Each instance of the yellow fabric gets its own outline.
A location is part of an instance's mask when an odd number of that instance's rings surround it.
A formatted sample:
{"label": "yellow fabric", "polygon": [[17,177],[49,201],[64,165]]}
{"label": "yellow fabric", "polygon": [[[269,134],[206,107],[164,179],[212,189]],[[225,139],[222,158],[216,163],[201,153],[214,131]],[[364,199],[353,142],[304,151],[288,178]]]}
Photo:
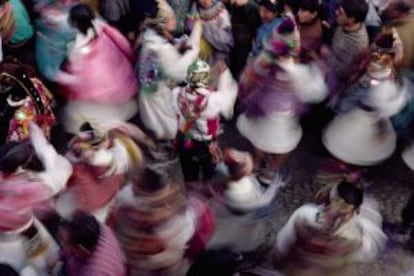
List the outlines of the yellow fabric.
{"label": "yellow fabric", "polygon": [[200,59],[207,61],[213,53],[213,49],[209,42],[203,37],[201,37],[200,44],[200,50],[199,55]]}
{"label": "yellow fabric", "polygon": [[132,139],[120,133],[116,133],[115,136],[125,147],[129,153],[132,164],[131,165],[135,168],[141,166],[143,163],[143,157],[142,153],[140,149]]}

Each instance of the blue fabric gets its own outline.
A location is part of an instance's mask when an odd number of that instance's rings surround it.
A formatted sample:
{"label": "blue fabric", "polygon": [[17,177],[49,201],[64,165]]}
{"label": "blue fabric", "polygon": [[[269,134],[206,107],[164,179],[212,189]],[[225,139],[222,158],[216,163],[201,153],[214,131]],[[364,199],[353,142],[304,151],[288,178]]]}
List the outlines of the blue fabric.
{"label": "blue fabric", "polygon": [[[49,80],[54,82],[55,76],[64,60],[66,59],[67,51],[67,46],[70,41],[74,40],[75,36],[75,30],[69,26],[68,20],[64,20],[55,25],[51,25],[46,22],[46,20],[41,17],[36,21],[37,33],[37,37],[35,47],[35,56],[38,68],[41,74]],[[61,12],[68,14],[69,6]]]}
{"label": "blue fabric", "polygon": [[265,41],[269,38],[272,32],[277,25],[280,24],[282,18],[280,17],[276,17],[276,18],[269,22],[262,25],[257,31],[255,40],[253,45],[252,52],[253,57],[259,55],[263,48],[263,45]]}
{"label": "blue fabric", "polygon": [[23,3],[19,0],[10,0],[10,2],[13,7],[13,13],[15,20],[15,29],[13,34],[11,38],[11,43],[13,44],[17,44],[28,41],[33,35],[34,34],[34,30],[32,25],[31,24],[29,15]]}

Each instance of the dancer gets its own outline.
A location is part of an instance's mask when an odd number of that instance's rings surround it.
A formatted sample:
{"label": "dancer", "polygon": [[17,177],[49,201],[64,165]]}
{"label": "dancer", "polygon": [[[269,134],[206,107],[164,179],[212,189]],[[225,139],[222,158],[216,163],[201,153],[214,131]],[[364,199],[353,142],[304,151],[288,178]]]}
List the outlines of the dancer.
{"label": "dancer", "polygon": [[295,63],[294,59],[300,48],[298,31],[293,20],[287,16],[274,31],[266,46],[265,51],[247,66],[240,80],[240,97],[244,110],[238,119],[237,126],[240,133],[252,143],[256,151],[256,165],[263,170],[259,177],[260,181],[271,184],[278,171],[290,152],[297,146],[302,136],[302,130],[299,124],[299,117],[304,108],[304,102],[317,102],[323,100],[327,91],[323,76],[317,65],[313,63],[306,65]]}
{"label": "dancer", "polygon": [[39,210],[39,204],[47,202],[65,188],[66,183],[72,172],[72,168],[68,160],[57,154],[54,148],[46,140],[41,129],[34,124],[30,124],[30,142],[13,142],[3,145],[0,154],[0,230],[1,234],[0,241],[0,262],[5,262],[13,266],[18,271],[29,265],[36,269],[39,275],[48,275],[49,265],[53,265],[58,253],[58,247],[41,223],[35,217],[33,212]]}
{"label": "dancer", "polygon": [[396,135],[389,118],[400,111],[405,105],[407,101],[407,81],[399,76],[396,72],[393,65],[394,46],[394,39],[392,33],[385,33],[378,37],[367,56],[361,63],[360,68],[355,73],[342,99],[338,100],[337,109],[339,113],[323,132],[322,141],[326,148],[334,157],[347,164],[359,166],[369,166],[377,164],[391,156],[396,146]]}
{"label": "dancer", "polygon": [[208,249],[218,249],[225,248],[234,252],[250,252],[255,250],[265,243],[263,237],[266,230],[266,217],[274,211],[273,201],[278,191],[285,184],[279,179],[275,179],[274,183],[267,185],[261,184],[253,173],[253,160],[250,154],[246,152],[242,152],[228,147],[224,152],[224,160],[227,170],[223,193],[217,192],[212,205],[216,218],[216,229],[214,234],[208,245]]}
{"label": "dancer", "polygon": [[372,201],[364,199],[363,192],[353,184],[346,182],[342,182],[334,186],[328,193],[328,201],[320,205],[306,204],[296,210],[291,216],[288,221],[278,233],[276,244],[276,262],[283,262],[287,264],[284,272],[288,275],[337,275],[352,275],[352,268],[348,265],[353,262],[370,262],[381,252],[387,239],[381,228],[382,218]]}
{"label": "dancer", "polygon": [[237,95],[238,88],[225,64],[221,62],[221,74],[218,81],[218,91],[211,90],[210,68],[207,63],[199,59],[194,62],[189,66],[187,76],[187,85],[183,87],[178,87],[173,90],[173,105],[178,117],[179,125],[179,132],[177,138],[177,150],[183,172],[184,178],[187,184],[197,182],[199,179],[200,167],[203,174],[203,180],[206,181],[214,175],[215,171],[215,165],[219,157],[219,148],[216,140],[220,130],[220,113],[227,119],[231,118],[233,114],[233,108]]}
{"label": "dancer", "polygon": [[186,275],[190,263],[202,250],[212,234],[214,227],[212,214],[203,202],[191,196],[187,198],[183,190],[184,187],[175,181],[175,177],[167,171],[165,165],[149,165],[141,172],[137,171],[133,177],[131,185],[126,186],[117,197],[117,202],[110,222],[126,254],[129,275],[137,275],[141,276],[152,275],[181,276]]}
{"label": "dancer", "polygon": [[64,70],[57,73],[56,80],[61,87],[61,91],[68,101],[63,113],[63,124],[67,132],[76,134],[82,124],[87,121],[105,125],[112,121],[125,121],[133,117],[137,110],[137,105],[134,97],[138,89],[132,65],[133,53],[128,41],[115,29],[97,18],[89,5],[79,4],[71,8],[69,15],[69,22],[76,31],[75,41],[70,45],[68,53],[68,61]]}
{"label": "dancer", "polygon": [[199,52],[199,45],[201,33],[201,22],[196,23],[189,38],[179,40],[178,44],[174,43],[172,33],[176,26],[174,14],[169,5],[163,0],[158,0],[155,11],[144,22],[146,28],[142,37],[142,47],[137,67],[138,78],[140,82],[139,107],[139,112],[140,118],[147,130],[151,132],[158,143],[159,149],[157,153],[164,153],[157,155],[161,156],[172,150],[172,141],[176,136],[178,127],[175,113],[171,101],[171,89],[180,83],[185,81],[188,66],[197,59]]}
{"label": "dancer", "polygon": [[[85,123],[81,128],[79,134],[69,142],[69,149],[67,156],[73,165],[73,174],[69,180],[67,190],[57,199],[56,208],[60,215],[66,218],[70,218],[74,212],[79,210],[93,214],[100,222],[104,222],[110,209],[113,204],[113,200],[118,192],[126,182],[126,175],[131,168],[135,169],[144,163],[142,152],[131,138],[131,132],[136,133],[136,139],[140,138],[143,143],[147,137],[134,126],[123,123],[118,126],[113,128],[108,132],[104,130],[100,131],[96,126],[94,127],[89,123]],[[123,127],[127,132],[121,132]]]}

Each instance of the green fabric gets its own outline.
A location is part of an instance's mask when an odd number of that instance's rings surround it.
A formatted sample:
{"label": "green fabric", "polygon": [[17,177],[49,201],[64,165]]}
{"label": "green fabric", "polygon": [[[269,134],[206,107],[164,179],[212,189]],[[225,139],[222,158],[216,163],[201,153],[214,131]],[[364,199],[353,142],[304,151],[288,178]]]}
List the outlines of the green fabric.
{"label": "green fabric", "polygon": [[31,25],[30,18],[26,9],[21,0],[10,0],[10,2],[13,7],[13,12],[15,19],[15,30],[12,36],[11,41],[12,44],[16,44],[24,42],[28,40],[33,36],[34,32],[33,26]]}

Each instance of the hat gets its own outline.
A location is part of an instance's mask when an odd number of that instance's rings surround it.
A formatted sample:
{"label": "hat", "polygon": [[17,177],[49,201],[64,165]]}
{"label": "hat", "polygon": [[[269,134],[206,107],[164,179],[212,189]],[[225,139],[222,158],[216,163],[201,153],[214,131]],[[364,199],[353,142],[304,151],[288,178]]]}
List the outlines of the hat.
{"label": "hat", "polygon": [[229,173],[232,178],[236,178],[239,179],[252,173],[253,169],[253,160],[251,155],[247,152],[239,151],[235,149],[231,148],[224,150],[224,161],[228,168],[229,169]]}
{"label": "hat", "polygon": [[210,67],[207,62],[204,61],[200,59],[198,59],[192,63],[188,68],[187,73],[187,81],[188,85],[194,88],[205,88],[209,86],[210,82]]}
{"label": "hat", "polygon": [[265,8],[274,12],[280,12],[282,8],[283,5],[280,2],[282,1],[278,0],[257,0],[258,4],[265,7]]}
{"label": "hat", "polygon": [[300,48],[300,38],[298,30],[296,24],[293,19],[289,17],[285,17],[282,21],[273,31],[269,39],[264,43],[264,47],[267,51],[276,56],[296,56]]}
{"label": "hat", "polygon": [[145,14],[148,16],[145,20],[145,24],[160,25],[165,24],[167,20],[167,18],[176,16],[173,10],[166,0],[154,0],[155,4],[152,9],[148,9],[151,10]]}

